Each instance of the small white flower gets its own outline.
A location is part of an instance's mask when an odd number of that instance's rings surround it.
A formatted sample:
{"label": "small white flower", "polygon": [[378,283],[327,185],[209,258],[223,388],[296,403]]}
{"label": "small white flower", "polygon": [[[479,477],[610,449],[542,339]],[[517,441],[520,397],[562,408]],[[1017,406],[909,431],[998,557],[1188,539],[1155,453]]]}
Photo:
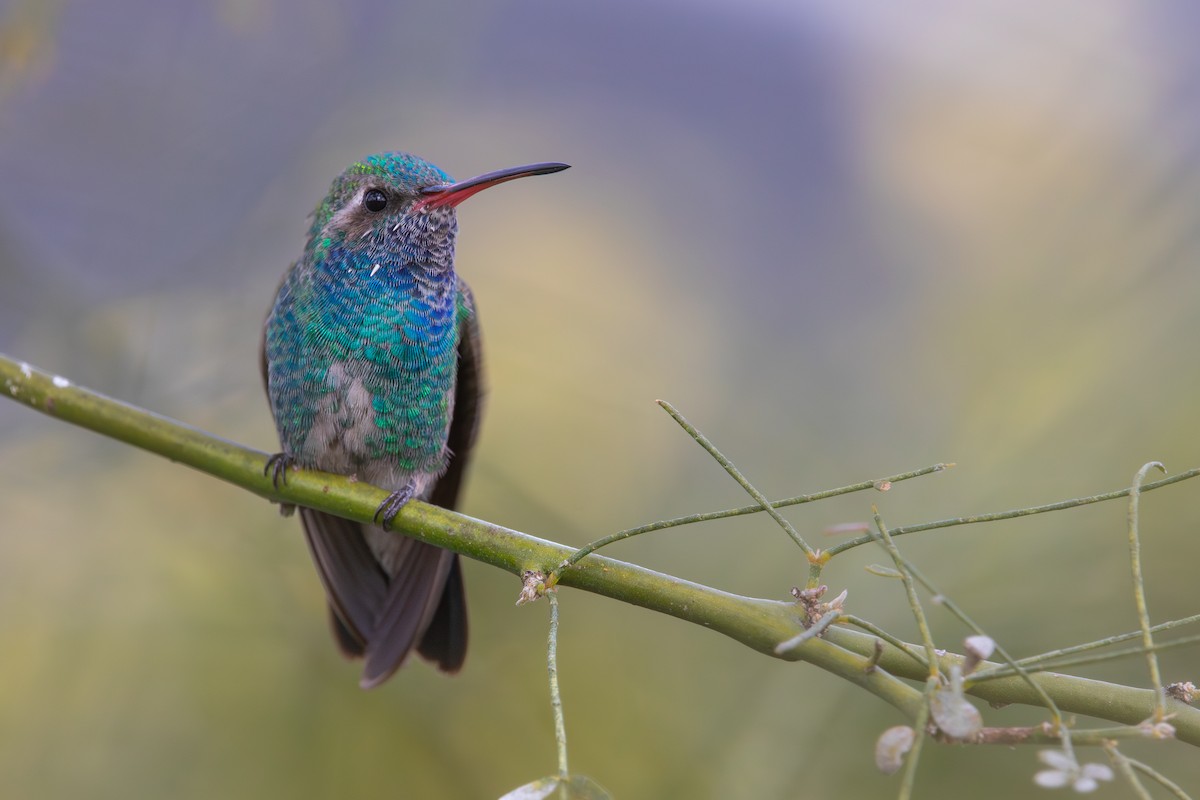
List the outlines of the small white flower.
{"label": "small white flower", "polygon": [[980,659],[987,659],[994,653],[996,646],[995,641],[991,638],[985,635],[973,635],[965,639],[965,646],[968,652]]}
{"label": "small white flower", "polygon": [[1146,736],[1150,738],[1161,739],[1167,739],[1174,738],[1176,733],[1175,727],[1165,720],[1157,722],[1148,719],[1139,725],[1139,730]]}
{"label": "small white flower", "polygon": [[1089,763],[1083,765],[1079,776],[1072,787],[1078,792],[1083,793],[1094,791],[1099,785],[1099,781],[1112,781],[1114,777],[1113,770],[1107,765],[1099,763]]}
{"label": "small white flower", "polygon": [[937,727],[948,736],[954,739],[966,739],[978,732],[983,726],[982,715],[964,696],[962,671],[956,664],[950,667],[950,684],[936,691],[930,699],[930,713]]}
{"label": "small white flower", "polygon": [[911,749],[916,738],[915,731],[909,726],[903,725],[890,728],[883,732],[876,743],[875,756],[877,768],[885,774],[890,775],[898,771],[903,765],[904,757]]}
{"label": "small white flower", "polygon": [[1061,750],[1043,750],[1038,752],[1038,759],[1051,768],[1037,772],[1034,777],[1034,783],[1044,788],[1058,788],[1069,786],[1078,793],[1089,793],[1097,789],[1100,781],[1111,781],[1115,777],[1112,769],[1105,764],[1091,763],[1080,766],[1073,757]]}
{"label": "small white flower", "polygon": [[964,672],[969,673],[974,671],[980,664],[992,655],[996,647],[995,641],[986,635],[975,635],[966,638],[964,644],[966,655],[964,661]]}

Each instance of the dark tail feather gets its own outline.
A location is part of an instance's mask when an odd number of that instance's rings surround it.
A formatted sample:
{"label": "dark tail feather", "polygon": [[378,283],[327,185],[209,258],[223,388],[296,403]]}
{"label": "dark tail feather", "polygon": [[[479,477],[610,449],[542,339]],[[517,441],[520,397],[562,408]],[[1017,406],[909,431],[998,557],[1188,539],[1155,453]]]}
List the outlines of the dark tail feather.
{"label": "dark tail feather", "polygon": [[437,610],[418,646],[419,654],[436,665],[439,670],[451,674],[458,673],[465,660],[468,636],[468,631],[465,589],[458,555],[454,555]]}
{"label": "dark tail feather", "polygon": [[343,652],[354,656],[354,650],[361,653],[363,643],[373,639],[377,610],[385,604],[389,589],[388,581],[364,538],[360,524],[307,508],[301,508],[300,513],[307,540],[330,604],[343,630],[334,630],[339,643],[343,642],[343,632],[360,645],[356,648],[343,648]]}
{"label": "dark tail feather", "polygon": [[334,607],[330,604],[329,608],[330,626],[339,649],[344,656],[351,659],[360,658],[364,655],[364,644],[342,620],[338,615]]}
{"label": "dark tail feather", "polygon": [[364,668],[360,684],[363,689],[374,688],[388,679],[403,663],[409,652],[414,649],[433,617],[444,587],[453,554],[431,545],[409,539],[404,541],[408,550],[396,565],[396,572],[391,577],[387,598],[378,618],[374,632],[366,644]]}

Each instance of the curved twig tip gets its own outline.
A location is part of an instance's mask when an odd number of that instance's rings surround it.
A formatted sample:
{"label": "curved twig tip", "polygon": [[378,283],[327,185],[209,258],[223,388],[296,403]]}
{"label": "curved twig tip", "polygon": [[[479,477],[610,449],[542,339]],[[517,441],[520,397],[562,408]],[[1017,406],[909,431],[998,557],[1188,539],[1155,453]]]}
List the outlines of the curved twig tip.
{"label": "curved twig tip", "polygon": [[1158,461],[1151,461],[1143,465],[1137,473],[1136,484],[1139,485],[1143,482],[1146,476],[1151,470],[1156,469],[1165,474],[1167,470],[1164,464]]}

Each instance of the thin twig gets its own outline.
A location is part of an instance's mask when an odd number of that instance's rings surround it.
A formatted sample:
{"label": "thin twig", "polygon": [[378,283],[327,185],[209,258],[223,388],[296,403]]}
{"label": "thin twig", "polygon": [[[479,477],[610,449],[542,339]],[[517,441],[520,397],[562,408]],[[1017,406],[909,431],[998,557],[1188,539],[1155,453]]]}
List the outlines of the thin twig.
{"label": "thin twig", "polygon": [[[734,508],[676,517],[626,529],[591,542],[578,550],[552,571],[548,579],[549,585],[553,585],[560,573],[591,553],[616,542],[644,534],[681,526],[764,512],[763,505],[756,504]],[[769,502],[770,507],[777,509],[814,502],[838,496],[871,489],[886,491],[896,483],[942,471],[956,465],[952,463],[939,463],[930,466],[885,477]]]}
{"label": "thin twig", "polygon": [[909,800],[912,796],[916,773],[924,743],[928,736],[928,727],[930,708],[930,700],[940,685],[940,681],[935,671],[926,680],[922,703],[913,724],[914,734],[914,741],[906,757],[904,771],[898,796],[898,800]]}
{"label": "thin twig", "polygon": [[878,540],[891,557],[897,569],[900,573],[912,613],[916,622],[926,654],[926,660],[930,679],[936,679],[939,675],[938,656],[924,612],[916,592],[914,583],[905,561],[899,553],[877,508],[873,506],[872,511],[879,535]]}
{"label": "thin twig", "polygon": [[1152,797],[1135,773],[1131,762],[1116,747],[1114,742],[1105,747],[1107,754],[1117,773],[1123,777],[1133,794],[1140,800],[1152,800]]}
{"label": "thin twig", "polygon": [[[1122,489],[1104,493],[1060,501],[1053,503],[999,512],[952,518],[894,528],[889,533],[894,537],[931,530],[963,525],[991,522],[1068,509],[1129,496],[1132,490],[1128,487]],[[1200,476],[1200,468],[1193,468],[1181,473],[1140,486],[1140,492],[1143,493]],[[875,537],[869,533],[831,546],[824,551],[830,558],[842,552],[871,542]]]}
{"label": "thin twig", "polygon": [[657,402],[691,437],[707,451],[725,470],[793,540],[811,559],[816,555],[814,550],[798,533],[794,527],[782,516],[765,496],[749,482],[737,467],[713,445],[711,441],[688,421],[673,405],[666,401],[660,400]]}
{"label": "thin twig", "polygon": [[550,618],[548,640],[548,656],[547,660],[551,703],[554,721],[557,750],[559,777],[564,782],[569,779],[568,756],[564,714],[558,678],[557,661],[557,640],[559,621],[559,609],[556,593],[552,591],[547,594],[550,608]]}
{"label": "thin twig", "polygon": [[[1060,665],[1058,659],[1081,652],[1097,649],[1142,637],[1142,631],[1138,630],[1108,637],[1019,659],[1017,663],[1026,667],[1034,667],[1050,662]],[[1200,613],[1186,617],[1161,623],[1150,628],[1153,634],[1179,627],[1200,622]],[[1155,643],[1156,650],[1191,641],[1191,636],[1164,644]],[[974,677],[979,678],[984,677],[985,671],[980,670]],[[1130,651],[1119,651],[1123,655]],[[986,676],[992,676],[989,671]]]}
{"label": "thin twig", "polygon": [[928,668],[928,661],[923,652],[901,640],[867,620],[854,615],[842,613],[839,621],[861,628],[885,641],[910,657],[923,668]]}
{"label": "thin twig", "polygon": [[818,637],[834,623],[838,620],[841,612],[835,609],[828,612],[809,627],[796,636],[779,644],[775,649],[775,653],[783,655],[811,639]]}
{"label": "thin twig", "polygon": [[[1039,656],[1018,660],[1016,663],[1031,673],[1042,672],[1105,662],[1133,656],[1144,656],[1147,651],[1143,645],[1081,656],[1047,658]],[[972,681],[980,682],[1016,674],[1014,670],[1005,665],[997,665],[996,667],[980,670],[972,675]],[[1182,646],[1200,643],[1200,634],[1163,642],[1155,642],[1151,651],[1158,652]],[[1142,635],[1140,631],[1126,638],[1137,638]],[[1077,651],[1081,648],[1071,648]]]}
{"label": "thin twig", "polygon": [[1142,762],[1124,755],[1119,755],[1133,769],[1149,777],[1180,800],[1192,800],[1191,796],[1181,787],[1148,765]]}
{"label": "thin twig", "polygon": [[[1011,655],[1000,643],[993,638],[996,652],[1007,666],[1017,674],[1036,694],[1052,715],[1053,722],[1061,737],[1064,750],[1073,757],[1071,733],[1063,721],[1063,714],[1051,696]],[[954,600],[939,590],[912,562],[905,558],[897,549],[894,557],[897,561],[898,567],[933,595],[939,598],[939,604],[957,618],[977,635],[988,635]],[[971,675],[969,681],[973,684],[979,682]]]}
{"label": "thin twig", "polygon": [[1142,638],[1152,685],[1157,695],[1153,720],[1160,723],[1166,716],[1165,701],[1157,655],[1155,651],[1148,609],[1146,601],[1140,551],[1139,518],[1141,486],[1150,470],[1157,469],[1165,473],[1165,466],[1159,462],[1149,462],[1141,467],[1135,476],[1129,497],[1128,520],[1128,531],[1134,600],[1142,633]]}

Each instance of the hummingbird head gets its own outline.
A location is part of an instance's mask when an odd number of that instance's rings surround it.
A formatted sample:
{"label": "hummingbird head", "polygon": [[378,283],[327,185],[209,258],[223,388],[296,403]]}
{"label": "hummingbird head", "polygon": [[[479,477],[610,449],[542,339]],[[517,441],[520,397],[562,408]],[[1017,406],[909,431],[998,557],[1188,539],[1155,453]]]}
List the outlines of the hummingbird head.
{"label": "hummingbird head", "polygon": [[407,153],[392,152],[370,156],[353,165],[335,180],[328,195],[316,211],[310,233],[310,247],[326,248],[334,244],[350,249],[364,248],[407,264],[419,264],[427,268],[448,269],[452,266],[454,242],[457,226],[455,209],[458,204],[486,188],[518,178],[555,172],[568,168],[566,164],[542,163],[496,171],[457,183],[446,173],[429,162]]}

